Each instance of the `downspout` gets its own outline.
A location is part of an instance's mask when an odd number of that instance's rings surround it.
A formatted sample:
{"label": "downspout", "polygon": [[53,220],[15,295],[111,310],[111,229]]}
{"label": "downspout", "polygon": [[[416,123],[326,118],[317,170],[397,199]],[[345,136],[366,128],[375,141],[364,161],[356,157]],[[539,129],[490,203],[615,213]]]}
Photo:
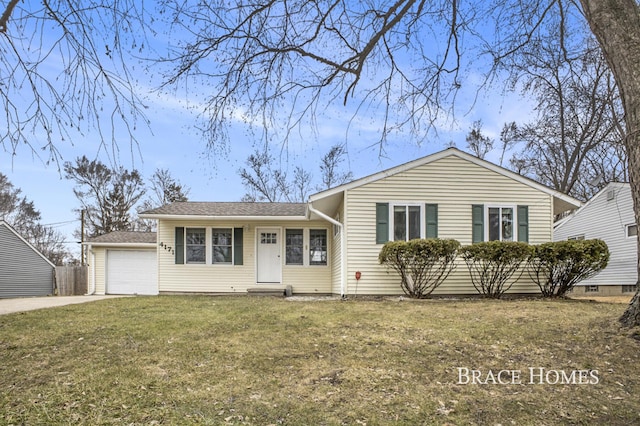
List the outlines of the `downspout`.
{"label": "downspout", "polygon": [[92,285],[92,291],[87,293],[90,295],[95,295],[96,291],[96,284],[95,263],[95,255],[92,249],[92,245],[88,245],[87,250],[88,254],[90,254],[90,273]]}
{"label": "downspout", "polygon": [[325,220],[340,228],[341,238],[341,266],[340,283],[340,287],[341,297],[344,298],[345,296],[345,277],[344,268],[346,268],[345,260],[346,254],[346,236],[344,232],[344,225],[340,222],[330,217],[324,213],[315,209],[310,201],[308,204],[309,211],[319,216]]}

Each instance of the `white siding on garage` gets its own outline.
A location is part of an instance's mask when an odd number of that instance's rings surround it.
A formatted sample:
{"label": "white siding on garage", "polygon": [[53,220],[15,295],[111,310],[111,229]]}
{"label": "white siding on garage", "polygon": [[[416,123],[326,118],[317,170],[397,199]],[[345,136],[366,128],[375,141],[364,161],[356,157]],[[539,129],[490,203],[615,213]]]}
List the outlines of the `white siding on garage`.
{"label": "white siding on garage", "polygon": [[[402,294],[397,274],[378,264],[378,256],[383,244],[376,244],[376,203],[405,202],[438,203],[438,238],[454,238],[464,245],[472,242],[472,204],[527,205],[529,209],[529,243],[536,244],[552,240],[552,196],[530,186],[456,156],[449,156],[349,190],[347,194],[348,242],[348,268],[346,272],[349,294],[354,294],[356,286],[355,271],[361,271],[362,276],[357,288],[358,294]],[[436,292],[442,294],[477,294],[471,283],[468,270],[464,262],[459,262],[458,268]],[[525,274],[511,289],[511,293],[538,293],[539,289]]]}
{"label": "white siding on garage", "polygon": [[576,237],[583,237],[587,239],[602,239],[607,244],[610,254],[610,260],[608,266],[593,278],[583,281],[577,285],[635,285],[637,281],[637,245],[636,238],[628,238],[626,226],[635,222],[630,186],[628,183],[610,183],[572,216],[557,226],[554,232],[554,240],[561,241]]}
{"label": "white siding on garage", "polygon": [[156,250],[115,250],[111,249],[106,251],[106,292],[109,294],[123,294],[158,295],[157,267],[157,255]]}
{"label": "white siding on garage", "polygon": [[107,249],[103,247],[93,247],[92,250],[90,260],[90,279],[89,292],[93,287],[93,292],[96,294],[105,294],[106,286],[105,278],[106,274],[106,257]]}

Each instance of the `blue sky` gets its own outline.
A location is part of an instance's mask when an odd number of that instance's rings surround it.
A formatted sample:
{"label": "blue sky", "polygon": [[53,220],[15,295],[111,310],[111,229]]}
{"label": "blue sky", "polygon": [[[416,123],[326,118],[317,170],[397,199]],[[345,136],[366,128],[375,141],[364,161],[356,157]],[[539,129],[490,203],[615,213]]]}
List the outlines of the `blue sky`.
{"label": "blue sky", "polygon": [[[248,156],[261,142],[247,136],[242,124],[231,130],[231,145],[225,156],[207,155],[205,144],[196,127],[198,118],[194,111],[188,109],[183,101],[168,95],[151,94],[148,99],[150,128],[140,127],[136,133],[138,144],[133,146],[123,137],[123,142],[119,143],[116,160],[126,168],[137,168],[147,179],[158,168],[166,168],[182,183],[190,187],[190,201],[237,201],[246,193],[237,172]],[[318,125],[318,133],[302,129],[299,136],[291,140],[287,152],[282,154],[283,166],[291,169],[300,164],[319,178],[318,160],[333,144],[346,142],[348,151],[343,167],[352,172],[356,179],[443,149],[451,141],[464,150],[466,145],[465,137],[473,121],[482,118],[484,133],[497,141],[503,124],[515,120],[524,121],[530,112],[525,103],[514,96],[505,100],[497,96],[481,99],[468,115],[458,117],[455,124],[447,123],[419,146],[407,135],[398,135],[388,141],[381,157],[376,123],[361,118],[349,126],[348,120],[352,113],[350,106],[337,105],[336,118],[328,118]],[[80,206],[73,193],[73,182],[65,180],[55,164],[46,165],[26,148],[21,148],[13,158],[7,151],[2,153],[1,169],[15,186],[21,188],[25,196],[33,201],[42,214],[43,224],[53,224],[73,242],[72,232],[80,225],[73,210]],[[58,147],[64,161],[72,161],[79,156],[86,155],[90,158],[97,158],[108,164],[111,160],[110,156],[93,141],[86,137],[79,137],[71,143],[60,143]],[[274,155],[280,154],[276,147]],[[69,248],[77,249],[74,243]]]}
{"label": "blue sky", "polygon": [[[154,91],[161,81],[153,81],[159,74],[150,74],[139,66],[135,78],[149,86],[140,88],[139,94],[147,106],[146,113],[150,123],[149,128],[139,124],[134,134],[139,144],[131,146],[127,134],[119,134],[117,150],[106,151],[100,146],[96,130],[74,135],[73,140],[56,143],[62,161],[73,161],[76,157],[84,155],[110,164],[114,161],[126,168],[137,168],[147,180],[157,168],[168,168],[174,177],[190,188],[189,198],[194,201],[237,201],[246,193],[238,175],[238,169],[244,166],[246,157],[263,143],[249,132],[240,118],[230,129],[230,143],[225,155],[207,152],[205,143],[198,129],[198,94],[206,93],[206,86],[189,88],[192,98],[179,91],[171,93]],[[466,147],[465,137],[474,120],[482,119],[483,133],[497,141],[503,124],[510,121],[525,122],[531,113],[531,107],[515,94],[505,99],[503,87],[497,87],[473,102],[475,91],[458,95],[456,120],[445,121],[418,146],[410,134],[391,134],[381,155],[379,144],[381,123],[376,111],[364,111],[352,120],[358,101],[353,98],[345,107],[339,97],[322,110],[314,128],[304,125],[293,134],[286,149],[281,151],[276,141],[271,151],[283,161],[283,168],[291,170],[297,166],[304,166],[317,180],[319,176],[318,160],[335,144],[346,144],[348,155],[343,164],[344,169],[353,173],[354,178],[359,178],[443,149],[451,142],[461,149]],[[80,204],[73,194],[73,183],[64,179],[57,164],[46,164],[27,147],[19,147],[14,157],[6,147],[0,154],[0,169],[41,212],[43,224],[52,224],[68,238],[70,249],[77,253],[79,249],[72,235],[74,230],[79,228],[79,219],[74,211]],[[33,134],[33,147],[43,146],[45,142],[41,135]],[[496,161],[497,155],[489,158]],[[470,90],[474,90],[471,80]]]}

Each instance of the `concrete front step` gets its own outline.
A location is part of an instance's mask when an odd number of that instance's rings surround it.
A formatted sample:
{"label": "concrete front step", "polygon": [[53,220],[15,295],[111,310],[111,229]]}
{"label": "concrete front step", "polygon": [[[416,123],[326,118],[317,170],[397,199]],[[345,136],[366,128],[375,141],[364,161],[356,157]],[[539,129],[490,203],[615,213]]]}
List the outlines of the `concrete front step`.
{"label": "concrete front step", "polygon": [[269,296],[280,297],[291,296],[292,293],[291,286],[287,286],[285,289],[279,288],[273,288],[263,287],[251,288],[247,289],[247,296]]}
{"label": "concrete front step", "polygon": [[284,289],[272,288],[266,288],[260,287],[262,288],[251,288],[247,289],[247,296],[269,296],[284,297],[285,293]]}

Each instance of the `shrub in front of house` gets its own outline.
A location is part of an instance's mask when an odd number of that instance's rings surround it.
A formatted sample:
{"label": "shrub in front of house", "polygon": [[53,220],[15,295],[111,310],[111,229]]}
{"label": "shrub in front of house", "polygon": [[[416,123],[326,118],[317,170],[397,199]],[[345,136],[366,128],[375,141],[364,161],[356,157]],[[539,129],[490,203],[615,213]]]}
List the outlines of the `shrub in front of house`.
{"label": "shrub in front of house", "polygon": [[407,296],[413,298],[426,298],[440,285],[455,268],[455,261],[460,244],[457,240],[445,239],[429,238],[431,239],[416,239],[408,241],[394,241],[386,243],[379,254],[379,263],[397,272],[400,276],[402,289]]}
{"label": "shrub in front of house", "polygon": [[531,278],[539,287],[544,297],[562,297],[578,283],[595,275],[607,266],[610,256],[608,248],[604,241],[597,239],[577,240],[551,242],[534,246],[529,262],[530,266],[528,270]]}
{"label": "shrub in front of house", "polygon": [[[491,298],[500,298],[513,284],[521,275],[532,252],[532,246],[523,242],[490,241],[477,243],[460,248],[461,256],[469,268],[472,284],[481,295]],[[515,279],[512,278],[517,275]]]}

